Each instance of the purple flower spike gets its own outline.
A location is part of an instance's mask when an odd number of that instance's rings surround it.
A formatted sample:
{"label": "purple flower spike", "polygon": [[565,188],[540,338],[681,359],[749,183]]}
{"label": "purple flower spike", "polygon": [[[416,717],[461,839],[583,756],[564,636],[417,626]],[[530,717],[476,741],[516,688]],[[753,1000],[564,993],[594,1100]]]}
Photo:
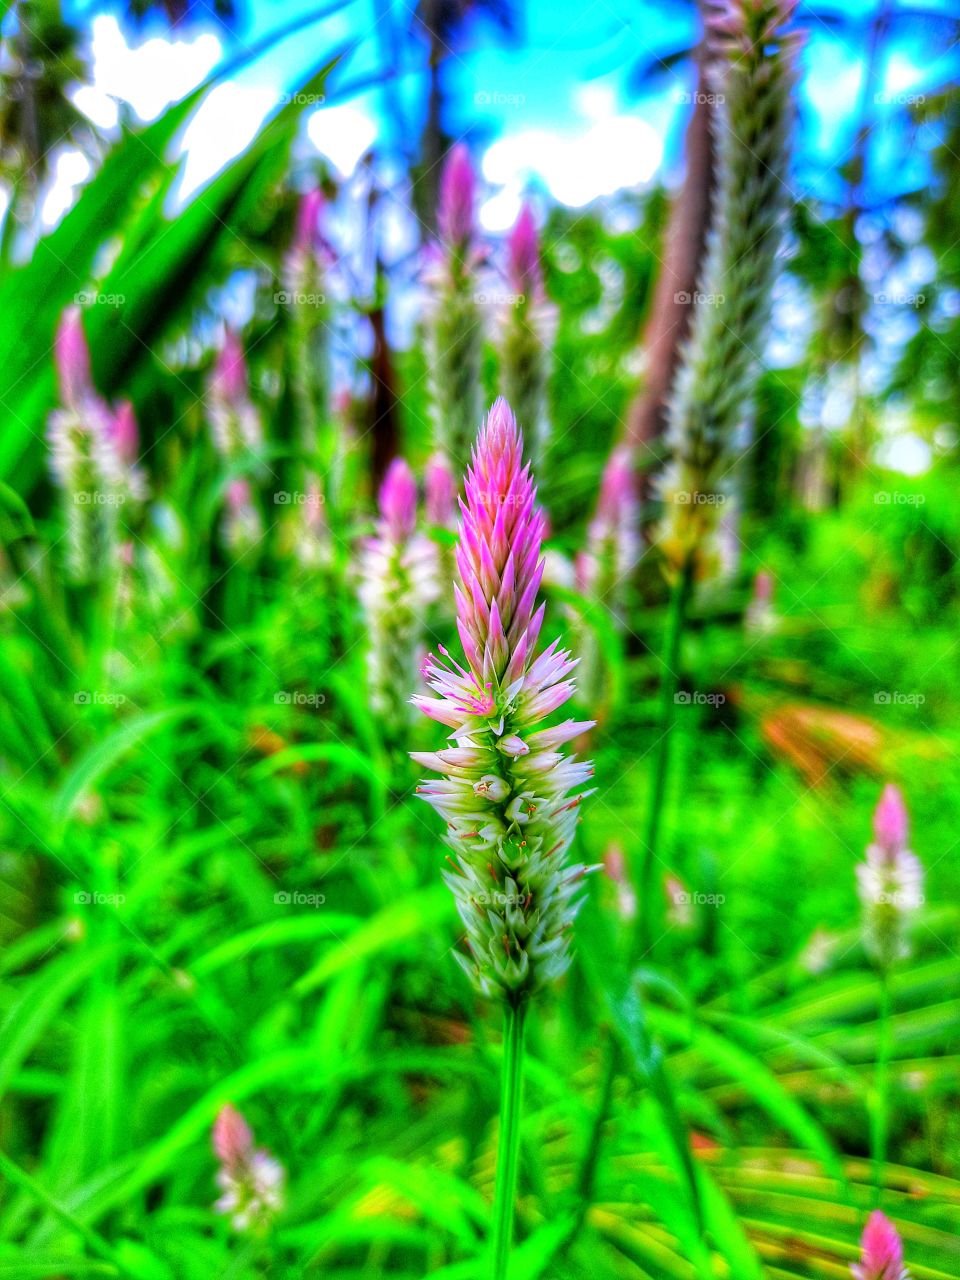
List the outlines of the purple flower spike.
{"label": "purple flower spike", "polygon": [[852,1274],[858,1280],[908,1280],[908,1273],[904,1266],[902,1241],[893,1223],[880,1211],[874,1211],[868,1220],[861,1239],[862,1253],[860,1263],[851,1267]]}
{"label": "purple flower spike", "polygon": [[438,215],[438,224],[441,236],[450,246],[465,247],[474,235],[475,175],[468,148],[461,142],[452,148],[447,158],[441,178]]}
{"label": "purple flower spike", "polygon": [[876,844],[893,855],[905,847],[908,834],[908,815],[901,791],[895,784],[886,784],[874,813],[873,825]]}
{"label": "purple flower spike", "polygon": [[64,309],[55,335],[54,352],[61,402],[72,408],[77,408],[93,391],[89,349],[82,322],[82,313],[79,306],[74,305]]}
{"label": "purple flower spike", "polygon": [[417,791],[447,823],[446,842],[457,857],[443,876],[453,892],[472,955],[458,958],[478,991],[517,1002],[564,972],[570,963],[570,929],[578,908],[578,891],[587,867],[565,863],[585,792],[577,790],[592,776],[592,766],[556,750],[592,725],[568,720],[549,729],[537,726],[572,696],[575,661],[554,642],[538,655],[535,651],[545,608],[537,599],[543,568],[540,550],[545,525],[529,470],[522,462],[522,440],[508,403],[500,398],[491,410],[477,440],[465,482],[456,559],[458,581],[454,587],[464,665],[442,648],[424,662],[423,675],[436,696],[412,699],[426,715],[449,727],[454,746],[435,752],[413,753],[413,758],[441,776],[422,783]]}
{"label": "purple flower spike", "polygon": [[449,528],[454,524],[457,493],[456,483],[443,455],[435,454],[427,464],[424,480],[425,486],[425,513],[428,524],[443,528]]}
{"label": "purple flower spike", "polygon": [[411,537],[416,525],[417,490],[415,478],[408,464],[402,458],[396,458],[390,463],[379,493],[379,504],[383,525],[391,540],[397,544]]}
{"label": "purple flower spike", "polygon": [[538,232],[531,207],[525,202],[508,240],[507,272],[511,290],[516,294],[535,302],[541,298],[543,290]]}
{"label": "purple flower spike", "polygon": [[216,358],[210,380],[209,399],[209,411],[213,437],[218,451],[225,460],[232,461],[248,453],[257,451],[262,443],[262,430],[258,413],[250,398],[248,372],[242,341],[234,331],[227,329],[223,346]]}

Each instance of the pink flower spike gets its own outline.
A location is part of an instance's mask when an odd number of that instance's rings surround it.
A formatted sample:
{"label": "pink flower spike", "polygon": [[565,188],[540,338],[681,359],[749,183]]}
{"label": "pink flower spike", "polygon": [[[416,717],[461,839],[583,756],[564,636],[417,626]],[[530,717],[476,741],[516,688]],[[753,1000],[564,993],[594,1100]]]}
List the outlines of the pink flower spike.
{"label": "pink flower spike", "polygon": [[253,1149],[253,1135],[251,1129],[239,1111],[231,1103],[222,1105],[214,1123],[212,1137],[214,1152],[224,1165],[233,1167],[248,1161]]}
{"label": "pink flower spike", "polygon": [[851,1267],[852,1274],[858,1280],[907,1280],[908,1274],[903,1265],[903,1248],[901,1239],[893,1223],[880,1211],[874,1211],[868,1220],[861,1239],[861,1259],[859,1264]]}
{"label": "pink flower spike", "polygon": [[113,440],[121,461],[129,466],[136,462],[139,450],[139,430],[133,406],[129,401],[122,401],[118,407],[113,417]]}
{"label": "pink flower spike", "polygon": [[213,385],[226,402],[236,404],[245,399],[248,388],[248,376],[246,362],[242,343],[238,335],[231,329],[227,329],[223,346],[215,361],[213,376]]}
{"label": "pink flower spike", "polygon": [[895,784],[886,784],[874,812],[873,825],[876,842],[886,853],[893,854],[906,847],[908,832],[908,815],[901,791]]}
{"label": "pink flower spike", "polygon": [[474,230],[475,177],[473,166],[468,149],[463,143],[458,143],[450,150],[441,176],[438,216],[438,225],[441,236],[450,246],[465,247],[472,238]]}
{"label": "pink flower spike", "polygon": [[54,354],[61,400],[66,405],[75,408],[93,391],[89,349],[83,326],[81,309],[76,304],[65,309],[61,316],[56,333],[54,345]]}
{"label": "pink flower spike", "polygon": [[530,301],[538,301],[542,295],[542,276],[538,233],[531,207],[525,202],[507,242],[507,268],[508,280],[512,291]]}
{"label": "pink flower spike", "polygon": [[415,478],[408,464],[402,458],[396,458],[390,463],[379,493],[379,506],[382,520],[386,531],[395,543],[401,543],[413,534],[416,523],[417,490]]}

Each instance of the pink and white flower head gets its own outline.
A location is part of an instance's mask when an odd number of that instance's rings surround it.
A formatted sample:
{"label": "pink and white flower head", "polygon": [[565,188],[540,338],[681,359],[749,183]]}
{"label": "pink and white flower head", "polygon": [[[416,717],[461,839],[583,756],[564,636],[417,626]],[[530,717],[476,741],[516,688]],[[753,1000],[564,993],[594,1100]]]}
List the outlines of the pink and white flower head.
{"label": "pink and white flower head", "polygon": [[532,209],[528,203],[524,204],[507,241],[507,277],[512,292],[533,303],[540,301],[543,295],[543,283],[538,232]]}
{"label": "pink and white flower head", "polygon": [[229,1217],[234,1230],[240,1233],[263,1233],[282,1207],[285,1176],[284,1168],[267,1150],[254,1148],[252,1131],[242,1115],[227,1103],[216,1116],[212,1135],[214,1151],[221,1163],[215,1180],[222,1194],[213,1207],[217,1212]]}
{"label": "pink and white flower head", "polygon": [[874,841],[867,848],[864,862],[856,867],[858,890],[863,909],[864,946],[868,954],[882,968],[887,968],[896,960],[906,958],[910,953],[908,929],[911,920],[923,903],[924,871],[919,859],[906,846],[908,834],[908,816],[901,792],[892,784],[887,784],[874,813]]}
{"label": "pink and white flower head", "polygon": [[459,142],[449,152],[441,175],[438,212],[438,226],[442,240],[449,246],[462,251],[468,247],[474,235],[475,220],[475,174],[469,151],[465,144]]}
{"label": "pink and white flower head", "polygon": [[139,500],[146,496],[146,479],[127,452],[131,411],[128,405],[114,413],[93,386],[89,353],[79,307],[70,307],[63,313],[55,337],[54,354],[61,404],[49,417],[47,436],[53,480],[64,496],[68,571],[74,582],[92,582],[109,566],[117,564],[117,536],[120,510],[128,500]]}
{"label": "pink and white flower head", "polygon": [[543,570],[541,549],[544,521],[529,470],[522,460],[522,439],[509,406],[502,398],[493,405],[476,442],[464,485],[454,587],[463,664],[441,647],[421,668],[436,697],[418,696],[412,701],[427,715],[450,729],[451,745],[437,752],[413,752],[413,758],[441,776],[422,783],[417,791],[447,822],[446,842],[456,856],[444,877],[454,894],[471,955],[460,960],[479,992],[517,1002],[565,972],[570,962],[570,931],[578,906],[578,889],[588,868],[566,862],[592,766],[564,756],[557,748],[590,727],[592,722],[539,726],[572,696],[575,660],[554,642],[541,652],[536,651],[545,608],[537,599]]}
{"label": "pink and white flower head", "polygon": [[368,641],[367,664],[369,693],[372,706],[393,729],[409,720],[408,698],[416,683],[418,650],[423,629],[423,611],[437,596],[436,548],[429,538],[416,532],[417,500],[416,482],[407,462],[396,458],[390,465],[379,492],[379,516],[376,533],[365,542],[360,559],[360,599],[366,622]]}
{"label": "pink and white flower head", "polygon": [[904,1265],[902,1241],[893,1223],[881,1211],[874,1211],[868,1220],[861,1239],[861,1258],[859,1263],[850,1267],[855,1280],[909,1280],[909,1273]]}
{"label": "pink and white flower head", "polygon": [[258,449],[262,443],[262,430],[258,414],[250,399],[248,371],[242,343],[239,337],[233,330],[227,329],[223,346],[215,360],[209,386],[209,403],[211,424],[215,446],[225,461],[232,461]]}
{"label": "pink and white flower head", "polygon": [[604,855],[603,868],[607,877],[616,887],[616,898],[618,913],[623,920],[630,921],[636,917],[637,899],[627,867],[622,845],[616,841],[612,841],[607,847]]}
{"label": "pink and white flower head", "polygon": [[583,594],[606,605],[616,619],[623,623],[629,579],[642,554],[642,544],[640,532],[640,507],[630,451],[625,447],[618,447],[611,454],[603,473],[596,513],[588,528],[586,546],[577,561],[577,585]]}

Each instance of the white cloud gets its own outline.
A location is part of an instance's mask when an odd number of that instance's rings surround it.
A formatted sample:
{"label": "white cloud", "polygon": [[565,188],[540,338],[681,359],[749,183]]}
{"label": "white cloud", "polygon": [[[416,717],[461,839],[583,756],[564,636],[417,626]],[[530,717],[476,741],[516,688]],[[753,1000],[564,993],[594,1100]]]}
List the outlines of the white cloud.
{"label": "white cloud", "polygon": [[307,134],[314,146],[334,164],[343,177],[350,177],[363,155],[369,150],[377,136],[377,125],[371,118],[355,106],[345,104],[321,108],[310,117],[307,127]]}

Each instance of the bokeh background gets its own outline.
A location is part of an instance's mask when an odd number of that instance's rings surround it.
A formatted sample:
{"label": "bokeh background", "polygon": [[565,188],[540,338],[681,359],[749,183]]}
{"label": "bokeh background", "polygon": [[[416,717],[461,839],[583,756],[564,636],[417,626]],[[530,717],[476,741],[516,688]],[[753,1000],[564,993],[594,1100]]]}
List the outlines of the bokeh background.
{"label": "bokeh background", "polygon": [[[0,1276],[479,1278],[492,1196],[500,1054],[499,1024],[452,961],[460,942],[437,817],[416,801],[408,749],[436,748],[438,725],[390,719],[370,687],[371,628],[359,579],[385,470],[400,455],[420,478],[434,447],[430,344],[440,179],[452,145],[466,144],[476,170],[483,403],[500,390],[506,241],[526,200],[539,229],[550,356],[540,494],[549,513],[547,630],[589,654],[576,712],[599,720],[583,747],[597,763],[576,854],[594,865],[571,972],[531,1017],[514,1279],[849,1276],[866,1214],[878,1205],[899,1225],[914,1280],[960,1277],[958,595],[960,440],[960,9],[945,0],[800,5],[793,24],[802,30],[783,254],[716,565],[697,587],[667,684],[663,654],[670,595],[659,542],[665,408],[696,298],[716,168],[717,107],[696,4],[568,0],[82,5],[0,3],[0,537]],[[139,493],[80,576],[69,558],[77,511],[56,472],[55,425],[65,397],[54,344],[65,314],[79,316],[97,407],[132,405]],[[900,786],[925,880],[903,957],[883,980],[865,944],[856,875],[884,783]],[[586,595],[577,576],[608,457],[626,442],[636,477],[636,546],[616,609]],[[284,1171],[283,1207],[252,1226],[219,1211],[212,1123],[229,1101]],[[636,886],[664,733],[671,735],[655,868],[655,931],[630,967]],[[225,403],[260,424],[256,458],[227,457],[216,441]],[[451,603],[417,606],[417,644],[452,643]],[[313,285],[291,285],[304,202],[319,194],[308,236]],[[423,528],[442,562],[453,530]],[[304,484],[305,461],[323,473],[320,491]]]}

